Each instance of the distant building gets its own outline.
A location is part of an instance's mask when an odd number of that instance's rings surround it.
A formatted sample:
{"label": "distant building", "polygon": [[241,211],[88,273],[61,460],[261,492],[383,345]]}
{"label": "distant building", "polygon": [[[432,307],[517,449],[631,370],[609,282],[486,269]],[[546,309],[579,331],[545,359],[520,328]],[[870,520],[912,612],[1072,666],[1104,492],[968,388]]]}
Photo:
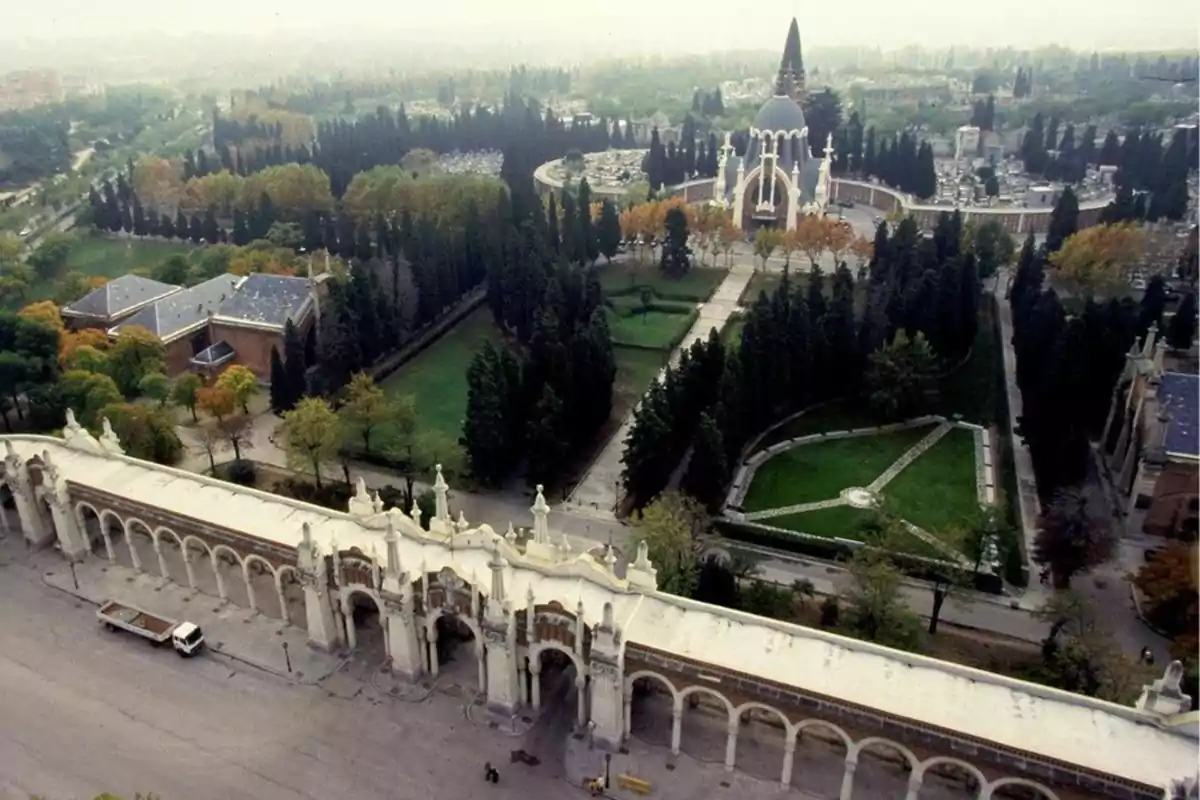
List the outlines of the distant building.
{"label": "distant building", "polygon": [[965,125],[958,128],[955,133],[954,157],[955,161],[960,162],[966,159],[974,158],[979,149],[981,131],[979,127],[970,125]]}
{"label": "distant building", "polygon": [[65,96],[60,76],[56,71],[46,69],[9,72],[0,78],[0,111],[28,109],[40,105],[63,102]]}
{"label": "distant building", "polygon": [[94,328],[109,329],[134,314],[162,299],[180,291],[181,287],[164,283],[135,275],[129,274],[110,281],[79,299],[63,307],[60,312],[70,329]]}

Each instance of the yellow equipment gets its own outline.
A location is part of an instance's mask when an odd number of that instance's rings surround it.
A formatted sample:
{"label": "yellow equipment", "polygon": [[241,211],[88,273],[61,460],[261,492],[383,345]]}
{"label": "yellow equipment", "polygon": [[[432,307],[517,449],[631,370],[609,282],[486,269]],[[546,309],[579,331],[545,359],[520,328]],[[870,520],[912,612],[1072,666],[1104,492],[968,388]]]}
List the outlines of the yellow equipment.
{"label": "yellow equipment", "polygon": [[645,795],[650,793],[652,786],[650,782],[627,774],[622,774],[618,776],[618,785],[622,788],[633,792],[640,795]]}

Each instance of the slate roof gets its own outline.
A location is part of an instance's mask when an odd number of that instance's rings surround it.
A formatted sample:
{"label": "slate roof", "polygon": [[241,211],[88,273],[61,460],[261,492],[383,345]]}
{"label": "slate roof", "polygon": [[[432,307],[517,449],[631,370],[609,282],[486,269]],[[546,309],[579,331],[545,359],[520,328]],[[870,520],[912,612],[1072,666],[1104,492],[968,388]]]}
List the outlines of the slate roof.
{"label": "slate roof", "polygon": [[1168,372],[1162,375],[1158,393],[1162,407],[1169,417],[1164,448],[1168,453],[1194,457],[1200,456],[1200,375]]}
{"label": "slate roof", "polygon": [[221,303],[217,311],[217,316],[229,320],[282,328],[288,319],[296,320],[309,299],[310,286],[307,278],[256,273],[245,277],[234,294]]}
{"label": "slate roof", "polygon": [[805,116],[800,105],[788,96],[775,95],[764,103],[757,114],[752,127],[756,129],[781,133],[786,133],[793,130],[802,131],[806,126]]}
{"label": "slate roof", "polygon": [[190,327],[206,320],[210,312],[216,313],[220,304],[235,294],[241,277],[231,274],[225,274],[172,294],[140,310],[112,329],[113,334],[128,326],[140,326],[167,342],[172,336]]}
{"label": "slate roof", "polygon": [[78,300],[64,307],[64,311],[70,314],[80,315],[103,319],[110,319],[128,310],[153,299],[178,291],[180,287],[131,274],[127,274],[113,280],[94,290]]}

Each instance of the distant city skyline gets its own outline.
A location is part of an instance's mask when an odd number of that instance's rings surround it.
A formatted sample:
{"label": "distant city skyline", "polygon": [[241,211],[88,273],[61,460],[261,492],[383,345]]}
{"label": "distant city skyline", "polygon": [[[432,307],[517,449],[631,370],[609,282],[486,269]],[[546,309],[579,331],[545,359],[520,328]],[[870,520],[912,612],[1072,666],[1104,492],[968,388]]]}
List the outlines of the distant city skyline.
{"label": "distant city skyline", "polygon": [[[1196,49],[1199,15],[1187,0],[1155,0],[1099,7],[1084,0],[1058,0],[1051,9],[1030,0],[1017,0],[1003,6],[970,4],[948,5],[940,0],[910,0],[904,3],[864,0],[852,10],[790,0],[761,0],[753,5],[753,14],[737,14],[729,4],[705,2],[689,5],[685,15],[675,5],[613,0],[600,4],[553,4],[543,0],[444,0],[430,5],[385,3],[381,0],[341,0],[338,4],[308,0],[213,0],[180,12],[179,6],[159,0],[123,0],[118,4],[97,4],[88,0],[44,0],[7,9],[0,39],[42,50],[57,40],[163,34],[256,34],[267,36],[299,36],[324,41],[361,35],[372,40],[393,36],[400,50],[406,42],[445,43],[469,49],[538,47],[553,52],[666,55],[777,46],[792,15],[798,17],[805,47],[858,45],[896,49],[909,45],[1032,48],[1055,44],[1081,50],[1127,50]],[[1057,24],[1037,24],[1038,16],[1052,12]],[[533,52],[524,61],[539,61]]]}

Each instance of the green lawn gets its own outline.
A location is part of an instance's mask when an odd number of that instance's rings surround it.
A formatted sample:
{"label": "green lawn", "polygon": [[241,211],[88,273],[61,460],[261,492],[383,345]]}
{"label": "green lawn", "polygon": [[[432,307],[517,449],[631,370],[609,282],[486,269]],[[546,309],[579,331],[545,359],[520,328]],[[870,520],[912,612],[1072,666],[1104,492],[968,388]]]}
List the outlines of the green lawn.
{"label": "green lawn", "polygon": [[613,396],[614,417],[622,416],[635,406],[648,389],[651,382],[665,365],[668,356],[667,352],[626,347],[614,346],[614,354],[617,370]]}
{"label": "green lawn", "polygon": [[637,294],[641,287],[649,287],[659,299],[698,302],[706,301],[728,273],[726,269],[694,267],[679,279],[666,277],[657,266],[621,264],[598,266],[598,274],[601,285],[606,295],[623,294]]}
{"label": "green lawn", "polygon": [[902,518],[935,535],[941,535],[958,526],[978,509],[978,502],[974,468],[974,439],[971,431],[954,428],[930,449],[903,471],[885,488],[884,493]]}
{"label": "green lawn", "polygon": [[870,435],[815,443],[798,447],[775,456],[763,463],[755,474],[742,506],[747,511],[755,511],[836,498],[844,488],[866,486],[914,444],[931,431],[929,425],[881,435]]}
{"label": "green lawn", "polygon": [[460,437],[467,400],[467,369],[473,357],[487,339],[499,339],[490,310],[483,305],[453,327],[430,346],[384,380],[382,386],[389,396],[415,395],[420,422],[429,428],[439,431],[456,440]]}
{"label": "green lawn", "polygon": [[[99,236],[83,236],[71,250],[60,274],[65,275],[71,272],[78,272],[86,276],[102,276],[113,279],[138,270],[148,270],[173,255],[190,253],[196,248],[189,243],[104,238]],[[54,281],[35,280],[30,287],[27,303],[53,297],[56,292]]]}
{"label": "green lawn", "polygon": [[744,318],[740,317],[733,317],[721,331],[721,337],[729,351],[737,350],[740,346],[741,339],[745,324]]}
{"label": "green lawn", "polygon": [[625,345],[666,350],[672,349],[686,334],[694,322],[696,315],[695,309],[689,309],[684,313],[673,313],[660,310],[651,310],[645,313],[640,313],[640,305],[637,313],[621,314],[611,309],[606,309],[607,321],[614,345]]}

